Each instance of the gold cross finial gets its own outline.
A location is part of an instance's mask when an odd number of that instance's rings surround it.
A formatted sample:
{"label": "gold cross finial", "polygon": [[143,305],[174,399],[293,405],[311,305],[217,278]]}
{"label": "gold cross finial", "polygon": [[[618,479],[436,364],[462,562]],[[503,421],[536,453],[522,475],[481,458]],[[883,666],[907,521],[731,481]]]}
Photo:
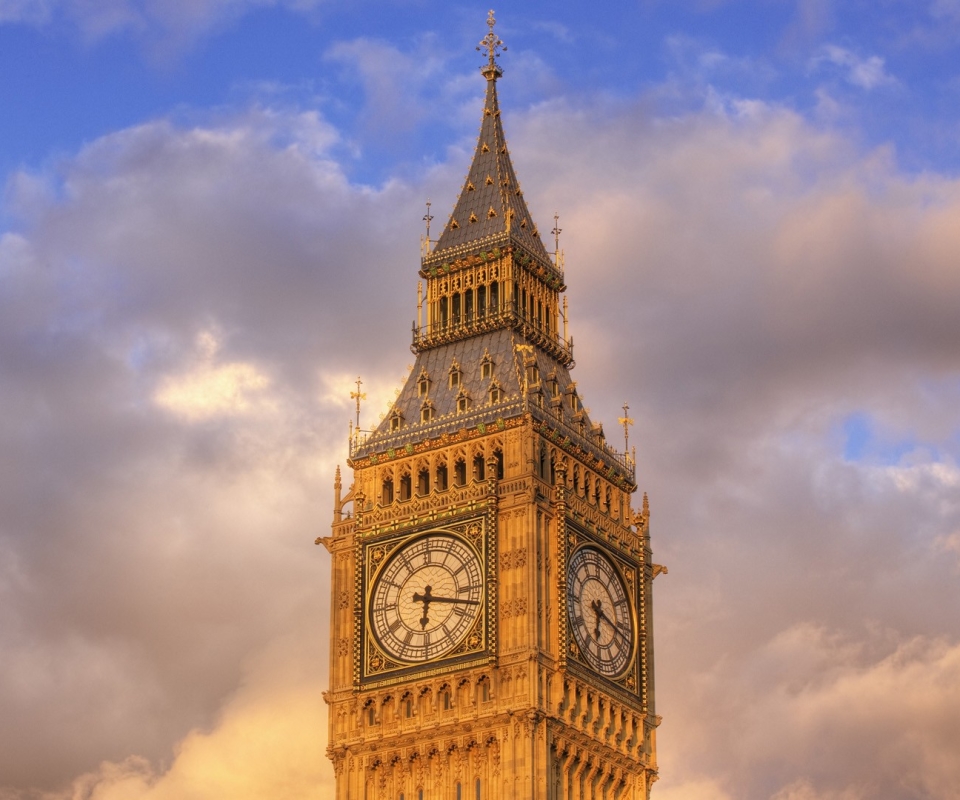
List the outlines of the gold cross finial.
{"label": "gold cross finial", "polygon": [[499,54],[497,49],[507,50],[506,46],[494,32],[494,27],[496,22],[492,8],[488,13],[487,23],[489,27],[489,32],[481,41],[476,49],[479,51],[486,49],[488,54],[488,64],[481,69],[483,73],[488,79],[494,79],[503,73],[495,59]]}
{"label": "gold cross finial", "polygon": [[431,201],[428,199],[426,202],[426,213],[423,218],[426,224],[426,237],[429,242],[430,230],[430,224],[434,217],[430,214],[431,205]]}
{"label": "gold cross finial", "polygon": [[357,391],[349,393],[351,398],[356,400],[356,418],[357,416],[356,428],[359,429],[360,405],[362,400],[366,399],[366,394],[359,391],[362,384],[359,375],[356,381]]}
{"label": "gold cross finial", "polygon": [[634,420],[628,416],[629,407],[627,403],[625,402],[622,408],[624,413],[623,417],[618,418],[618,422],[623,426],[625,438],[625,453],[629,452],[629,426],[634,424]]}

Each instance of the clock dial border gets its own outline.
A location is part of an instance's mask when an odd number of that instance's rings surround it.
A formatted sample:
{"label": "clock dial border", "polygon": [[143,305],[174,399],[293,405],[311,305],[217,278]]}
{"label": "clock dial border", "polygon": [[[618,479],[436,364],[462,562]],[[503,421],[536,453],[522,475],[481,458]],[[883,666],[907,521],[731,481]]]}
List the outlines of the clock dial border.
{"label": "clock dial border", "polygon": [[[568,667],[588,680],[599,679],[631,697],[643,695],[642,665],[645,642],[642,623],[643,581],[642,564],[584,531],[569,518],[565,522],[563,572],[559,575],[565,647],[564,661]],[[595,668],[582,652],[571,618],[568,593],[571,560],[577,552],[586,547],[590,547],[600,552],[619,576],[628,600],[632,631],[632,641],[630,651],[623,670],[614,676],[606,675]]]}
{"label": "clock dial border", "polygon": [[427,531],[399,545],[372,576],[367,623],[379,648],[398,662],[412,666],[431,662],[446,656],[464,640],[483,614],[484,574],[479,553],[463,538],[445,531]]}
{"label": "clock dial border", "polygon": [[[489,512],[478,515],[413,527],[401,532],[396,531],[363,538],[357,542],[358,587],[358,601],[355,612],[355,685],[372,688],[408,678],[412,675],[428,676],[492,660],[496,647],[496,577],[489,567],[496,549],[496,517]],[[432,535],[448,536],[460,541],[476,556],[481,579],[480,610],[467,630],[463,631],[451,648],[426,660],[403,661],[390,652],[378,639],[372,623],[372,608],[377,581],[398,551]]]}

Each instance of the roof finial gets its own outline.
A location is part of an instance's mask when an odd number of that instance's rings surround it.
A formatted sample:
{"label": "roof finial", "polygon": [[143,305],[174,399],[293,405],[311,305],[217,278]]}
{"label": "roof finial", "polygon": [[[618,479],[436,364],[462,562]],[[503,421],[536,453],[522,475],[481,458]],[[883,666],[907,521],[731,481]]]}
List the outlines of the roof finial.
{"label": "roof finial", "polygon": [[360,410],[361,402],[362,400],[366,399],[366,393],[362,393],[360,389],[362,382],[359,376],[356,381],[357,391],[350,393],[350,398],[356,400],[356,416],[357,420],[356,425],[357,430],[359,431]]}
{"label": "roof finial", "polygon": [[489,57],[488,63],[481,68],[482,74],[489,80],[494,80],[502,75],[502,70],[495,60],[498,55],[498,47],[505,51],[508,49],[494,32],[494,27],[496,22],[492,8],[488,13],[487,23],[490,29],[488,33],[481,41],[476,49],[479,51],[486,49]]}
{"label": "roof finial", "polygon": [[629,407],[626,401],[622,407],[625,416],[618,418],[618,421],[623,427],[625,439],[625,448],[624,452],[625,454],[629,452],[629,426],[634,425],[634,420],[628,416]]}
{"label": "roof finial", "polygon": [[431,215],[430,211],[432,203],[429,199],[426,202],[426,213],[423,218],[426,224],[426,234],[428,241],[430,234],[430,224],[434,217]]}

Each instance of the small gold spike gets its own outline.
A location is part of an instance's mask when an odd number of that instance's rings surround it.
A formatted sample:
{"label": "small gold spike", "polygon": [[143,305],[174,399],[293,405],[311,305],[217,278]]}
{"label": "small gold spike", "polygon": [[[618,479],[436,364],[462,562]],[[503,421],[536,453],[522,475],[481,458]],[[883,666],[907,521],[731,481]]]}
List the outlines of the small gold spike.
{"label": "small gold spike", "polygon": [[485,180],[485,184],[488,185],[492,185],[494,181],[493,180],[490,175],[487,175]]}
{"label": "small gold spike", "polygon": [[488,153],[490,149],[486,143],[485,142],[482,144],[481,151],[483,153]]}
{"label": "small gold spike", "polygon": [[497,216],[495,209],[491,206],[489,209],[487,214],[488,218],[493,218]]}
{"label": "small gold spike", "polygon": [[477,222],[477,217],[475,213],[471,212],[469,219],[469,223],[473,223]]}
{"label": "small gold spike", "polygon": [[472,182],[468,182],[466,186],[466,190],[469,191],[474,191],[475,187],[473,183]]}
{"label": "small gold spike", "polygon": [[450,225],[451,229],[458,229],[460,226],[456,219],[451,219],[451,221]]}
{"label": "small gold spike", "polygon": [[520,227],[525,229],[527,225],[527,221],[525,217],[521,222]]}

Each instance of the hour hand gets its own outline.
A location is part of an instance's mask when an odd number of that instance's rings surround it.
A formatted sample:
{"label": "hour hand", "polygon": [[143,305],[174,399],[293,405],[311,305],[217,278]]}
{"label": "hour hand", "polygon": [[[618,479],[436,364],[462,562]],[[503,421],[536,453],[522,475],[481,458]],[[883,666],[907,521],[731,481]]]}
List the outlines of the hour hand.
{"label": "hour hand", "polygon": [[476,600],[461,598],[452,598],[440,596],[430,596],[430,602],[462,604],[473,605],[479,605],[480,601]]}

